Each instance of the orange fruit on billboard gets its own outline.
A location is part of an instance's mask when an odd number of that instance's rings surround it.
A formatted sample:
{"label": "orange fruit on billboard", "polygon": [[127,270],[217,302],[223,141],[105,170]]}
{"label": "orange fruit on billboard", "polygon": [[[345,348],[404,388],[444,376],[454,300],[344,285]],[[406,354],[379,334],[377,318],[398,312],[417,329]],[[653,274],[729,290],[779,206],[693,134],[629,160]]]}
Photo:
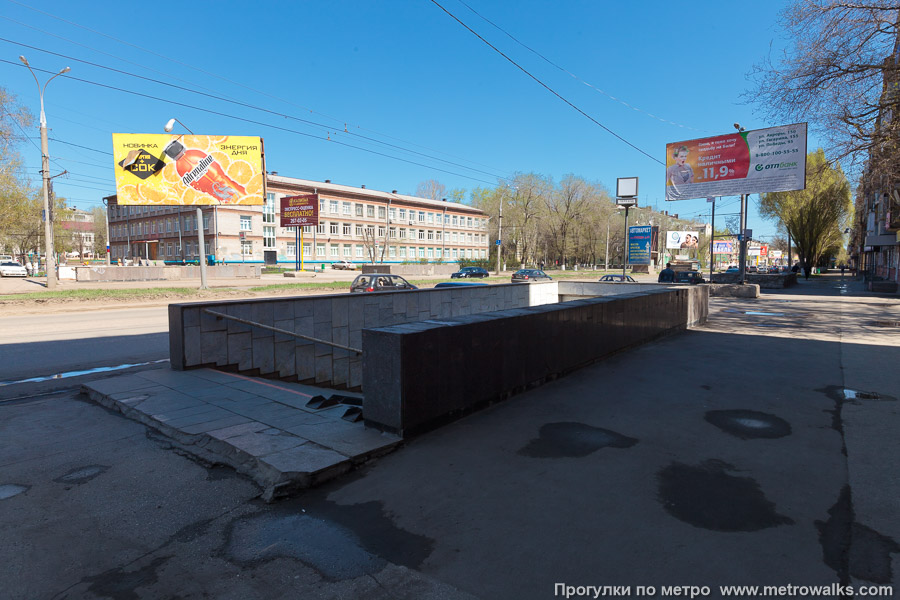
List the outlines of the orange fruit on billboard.
{"label": "orange fruit on billboard", "polygon": [[144,182],[138,185],[138,190],[140,197],[141,197],[148,202],[156,204],[164,202],[168,196],[168,194],[166,190],[159,187],[148,181],[149,182]]}
{"label": "orange fruit on billboard", "polygon": [[254,174],[252,166],[247,162],[243,160],[238,160],[231,163],[227,168],[227,175],[239,184],[243,186],[247,185]]}

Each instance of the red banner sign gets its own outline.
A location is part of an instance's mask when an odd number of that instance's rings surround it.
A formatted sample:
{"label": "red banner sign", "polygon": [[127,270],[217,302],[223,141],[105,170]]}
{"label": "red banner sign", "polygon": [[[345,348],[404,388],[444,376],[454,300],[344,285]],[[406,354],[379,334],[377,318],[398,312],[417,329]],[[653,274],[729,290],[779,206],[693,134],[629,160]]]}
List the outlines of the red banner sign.
{"label": "red banner sign", "polygon": [[287,196],[280,199],[280,223],[281,227],[313,226],[318,226],[319,194],[309,194],[305,195]]}

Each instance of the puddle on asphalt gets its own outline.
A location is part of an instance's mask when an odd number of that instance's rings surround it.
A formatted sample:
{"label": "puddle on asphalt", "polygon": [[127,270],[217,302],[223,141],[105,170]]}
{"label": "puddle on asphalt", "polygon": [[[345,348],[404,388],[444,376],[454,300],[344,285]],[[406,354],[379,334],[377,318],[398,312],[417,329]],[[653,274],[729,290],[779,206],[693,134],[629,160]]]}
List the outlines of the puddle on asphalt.
{"label": "puddle on asphalt", "polygon": [[604,447],[628,448],[638,443],[637,439],[628,437],[612,431],[576,422],[557,422],[543,425],[540,429],[538,438],[532,440],[525,446],[518,451],[519,455],[538,458],[584,457]]}
{"label": "puddle on asphalt", "polygon": [[708,411],[705,415],[705,420],[726,432],[742,439],[773,439],[788,436],[792,431],[790,424],[786,421],[774,415],[757,411],[737,409],[738,410],[718,410]]}
{"label": "puddle on asphalt", "polygon": [[2,484],[0,487],[0,500],[4,500],[15,496],[25,492],[31,487],[15,484]]}
{"label": "puddle on asphalt", "polygon": [[880,394],[876,392],[858,391],[859,390],[843,389],[843,399],[847,401],[862,400],[877,400],[896,401],[897,398]]}
{"label": "puddle on asphalt", "polygon": [[52,481],[59,483],[80,485],[89,481],[108,470],[111,467],[102,465],[88,465],[90,466],[79,467]]}
{"label": "puddle on asphalt", "polygon": [[285,501],[272,510],[236,520],[231,523],[223,551],[229,560],[242,565],[250,565],[278,558],[290,558],[302,562],[330,581],[340,581],[376,573],[389,564],[401,565],[416,570],[433,551],[434,540],[400,529],[385,515],[380,501],[351,505],[338,505],[324,499],[315,491],[307,496]]}
{"label": "puddle on asphalt", "polygon": [[737,532],[750,532],[786,524],[794,524],[793,520],[777,513],[774,504],[766,498],[756,481],[748,477],[737,477],[727,472],[736,470],[733,466],[718,460],[709,460],[697,466],[673,462],[658,473],[659,499],[668,513],[676,518],[697,527],[716,531]]}
{"label": "puddle on asphalt", "polygon": [[893,579],[891,554],[900,553],[900,545],[891,538],[855,521],[853,512],[851,490],[850,486],[843,486],[836,502],[828,511],[829,517],[827,521],[815,521],[823,551],[824,562],[837,573],[842,583],[849,583],[850,577],[880,584],[890,584]]}
{"label": "puddle on asphalt", "polygon": [[6,381],[0,381],[0,387],[17,384],[41,382],[68,378],[91,374],[122,370],[134,367],[158,364],[165,362],[169,362],[169,359],[158,360],[140,363],[118,365],[110,367],[101,367],[85,370],[65,372],[47,376],[37,377],[20,380]]}

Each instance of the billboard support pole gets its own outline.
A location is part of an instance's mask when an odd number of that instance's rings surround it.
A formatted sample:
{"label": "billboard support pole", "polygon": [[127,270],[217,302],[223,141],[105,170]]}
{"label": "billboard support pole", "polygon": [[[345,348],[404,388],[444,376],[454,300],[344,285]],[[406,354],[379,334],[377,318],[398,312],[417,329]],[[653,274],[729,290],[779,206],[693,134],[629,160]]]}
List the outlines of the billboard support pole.
{"label": "billboard support pole", "polygon": [[741,194],[740,230],[740,248],[739,252],[740,262],[740,284],[745,284],[746,280],[747,241],[745,233],[746,232],[747,206],[747,194]]}
{"label": "billboard support pole", "polygon": [[711,228],[710,245],[710,283],[712,283],[713,270],[714,260],[715,229],[714,225],[715,221],[715,202],[716,198],[714,196],[712,199]]}
{"label": "billboard support pole", "polygon": [[206,259],[203,216],[202,211],[202,206],[197,206],[197,218],[198,240],[199,245],[198,252],[200,267],[201,282],[200,289],[204,290],[208,289],[207,282]]}
{"label": "billboard support pole", "polygon": [[627,260],[628,256],[627,255],[629,239],[628,230],[628,221],[629,207],[627,204],[625,207],[624,234],[623,255],[623,282],[625,281]]}

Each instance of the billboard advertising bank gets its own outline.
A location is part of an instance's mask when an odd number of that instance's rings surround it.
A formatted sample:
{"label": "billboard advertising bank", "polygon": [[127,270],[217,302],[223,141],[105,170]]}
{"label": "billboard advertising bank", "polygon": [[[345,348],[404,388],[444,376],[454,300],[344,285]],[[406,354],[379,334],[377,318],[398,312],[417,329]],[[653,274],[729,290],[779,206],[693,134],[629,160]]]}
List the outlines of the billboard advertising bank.
{"label": "billboard advertising bank", "polygon": [[262,137],[157,134],[113,134],[113,150],[118,205],[263,205],[265,197],[265,175]]}
{"label": "billboard advertising bank", "polygon": [[666,201],[805,189],[807,142],[807,123],[796,124],[666,144]]}

